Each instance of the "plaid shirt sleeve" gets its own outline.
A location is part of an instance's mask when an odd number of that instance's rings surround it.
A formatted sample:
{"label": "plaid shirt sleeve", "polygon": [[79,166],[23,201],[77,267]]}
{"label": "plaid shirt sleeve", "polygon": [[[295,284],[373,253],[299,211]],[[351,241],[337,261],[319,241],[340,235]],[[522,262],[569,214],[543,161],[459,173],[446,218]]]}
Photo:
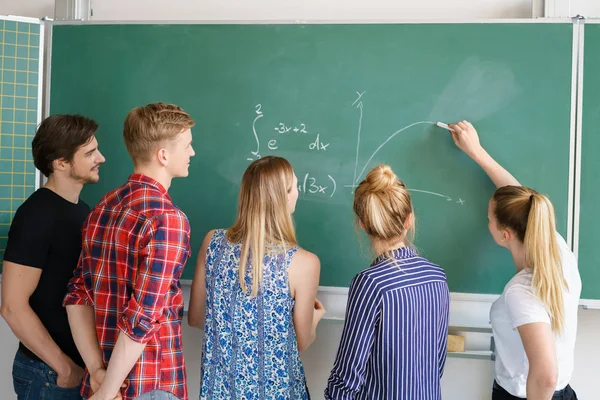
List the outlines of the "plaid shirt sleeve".
{"label": "plaid shirt sleeve", "polygon": [[140,255],[138,260],[137,273],[134,283],[133,292],[117,324],[118,329],[122,331],[132,340],[143,343],[148,342],[156,331],[161,327],[158,321],[163,313],[166,295],[169,289],[174,283],[174,276],[179,276],[187,259],[189,252],[189,241],[190,229],[188,220],[183,213],[169,213],[150,218],[140,232]]}
{"label": "plaid shirt sleeve", "polygon": [[[92,305],[94,304],[91,296],[86,287],[85,280],[83,273],[83,257],[84,253],[82,249],[77,266],[74,272],[74,276],[69,281],[66,295],[63,302],[63,307],[70,305]],[[89,215],[82,229],[82,237],[85,237],[85,231],[89,221]],[[91,287],[91,280],[90,283],[87,287]]]}
{"label": "plaid shirt sleeve", "polygon": [[74,305],[93,305],[93,302],[85,286],[84,278],[82,272],[82,267],[81,256],[80,260],[76,269],[74,272],[74,276],[69,281],[67,289],[67,293],[63,302],[63,306]]}

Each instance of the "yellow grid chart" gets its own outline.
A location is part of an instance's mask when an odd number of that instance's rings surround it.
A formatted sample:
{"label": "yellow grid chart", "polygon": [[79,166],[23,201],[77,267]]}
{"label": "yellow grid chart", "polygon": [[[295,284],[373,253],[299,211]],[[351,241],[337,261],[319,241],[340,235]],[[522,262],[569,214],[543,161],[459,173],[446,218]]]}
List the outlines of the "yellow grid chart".
{"label": "yellow grid chart", "polygon": [[31,144],[38,122],[38,80],[40,53],[40,24],[0,19],[0,263],[3,258],[10,224],[16,210],[35,189],[36,179],[36,170],[32,162]]}

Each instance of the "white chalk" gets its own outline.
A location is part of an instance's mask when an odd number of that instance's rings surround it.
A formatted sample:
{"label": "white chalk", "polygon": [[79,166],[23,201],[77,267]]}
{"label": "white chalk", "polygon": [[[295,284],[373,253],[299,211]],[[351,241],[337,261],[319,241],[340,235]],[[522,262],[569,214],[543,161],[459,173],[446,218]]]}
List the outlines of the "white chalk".
{"label": "white chalk", "polygon": [[442,122],[437,122],[436,125],[442,128],[446,129],[450,131],[452,131],[452,129],[446,124]]}

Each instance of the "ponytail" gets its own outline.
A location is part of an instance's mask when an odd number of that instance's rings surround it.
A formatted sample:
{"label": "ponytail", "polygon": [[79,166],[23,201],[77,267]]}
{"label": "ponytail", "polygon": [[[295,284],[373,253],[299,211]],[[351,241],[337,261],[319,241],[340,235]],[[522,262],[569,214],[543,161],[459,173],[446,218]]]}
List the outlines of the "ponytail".
{"label": "ponytail", "polygon": [[510,228],[524,245],[526,262],[533,274],[532,287],[534,293],[544,305],[550,316],[552,330],[556,333],[562,333],[564,321],[564,301],[563,290],[568,287],[563,274],[561,254],[556,236],[555,218],[553,205],[546,196],[526,187],[514,186],[506,186],[498,189],[494,195],[493,200],[495,204],[495,216],[500,227]]}
{"label": "ponytail", "polygon": [[531,207],[528,218],[524,242],[526,253],[526,260],[533,273],[532,286],[535,294],[544,304],[550,315],[552,330],[558,333],[562,332],[564,321],[564,312],[563,289],[568,286],[563,275],[561,256],[555,232],[554,208],[546,196],[539,194],[533,194],[531,198]]}

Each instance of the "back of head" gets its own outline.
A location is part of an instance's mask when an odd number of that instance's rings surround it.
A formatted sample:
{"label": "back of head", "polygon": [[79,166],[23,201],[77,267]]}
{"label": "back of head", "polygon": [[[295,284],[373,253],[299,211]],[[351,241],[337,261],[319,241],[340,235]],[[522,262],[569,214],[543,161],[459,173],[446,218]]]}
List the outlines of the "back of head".
{"label": "back of head", "polygon": [[561,333],[564,320],[563,289],[567,287],[563,274],[560,250],[556,236],[554,209],[548,197],[529,188],[518,186],[506,186],[497,189],[492,199],[495,204],[494,214],[499,228],[509,228],[524,245],[526,262],[533,275],[532,284],[534,292],[543,303],[549,312],[553,331]]}
{"label": "back of head", "polygon": [[159,102],[140,107],[137,107],[130,111],[125,120],[124,125],[124,139],[127,150],[133,160],[134,164],[146,163],[151,160],[153,151],[166,141],[175,139],[181,133],[193,127],[195,123],[188,113],[176,105]]}
{"label": "back of head", "polygon": [[409,218],[413,211],[411,196],[403,182],[397,177],[388,165],[379,165],[371,170],[355,190],[353,208],[365,231],[370,237],[379,241],[386,242],[401,240],[406,240],[407,231],[410,224]]}
{"label": "back of head", "polygon": [[293,222],[288,203],[288,195],[292,189],[294,173],[291,164],[284,158],[273,156],[266,156],[251,163],[244,173],[240,187],[237,216],[234,224],[227,232],[228,241],[242,243],[241,262],[239,272],[241,288],[246,291],[245,281],[247,260],[250,255],[253,261],[252,278],[252,294],[256,295],[262,276],[262,264],[267,245],[283,249],[288,248],[297,244]]}
{"label": "back of head", "polygon": [[72,161],[75,154],[78,149],[92,140],[98,128],[98,124],[94,121],[80,115],[55,115],[47,118],[39,125],[32,143],[32,153],[35,166],[43,174],[47,177],[54,172],[53,163],[54,160],[63,159],[68,162]]}

